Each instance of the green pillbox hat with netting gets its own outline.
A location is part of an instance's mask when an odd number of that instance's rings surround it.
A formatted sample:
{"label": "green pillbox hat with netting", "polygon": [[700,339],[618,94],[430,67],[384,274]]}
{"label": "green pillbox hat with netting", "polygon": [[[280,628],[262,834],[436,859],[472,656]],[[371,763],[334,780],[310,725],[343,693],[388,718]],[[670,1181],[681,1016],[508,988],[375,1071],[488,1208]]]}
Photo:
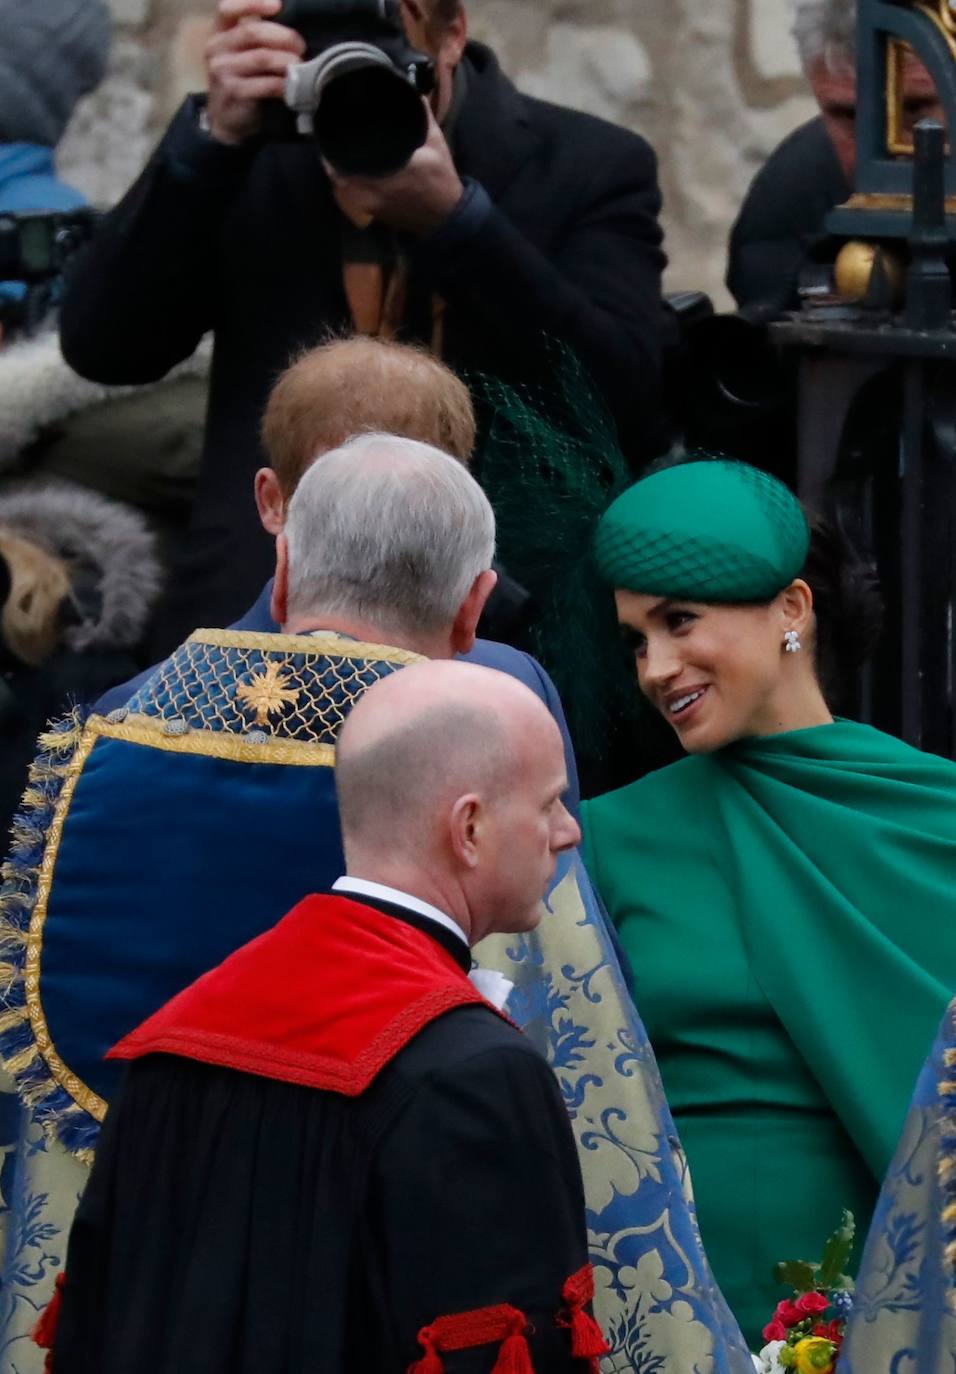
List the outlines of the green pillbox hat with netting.
{"label": "green pillbox hat with netting", "polygon": [[773,598],[800,573],[808,552],[811,532],[799,503],[783,482],[747,464],[716,459],[690,462],[667,468],[639,481],[614,502],[599,523],[594,551],[602,577],[612,586],[652,595],[711,602],[761,601]]}

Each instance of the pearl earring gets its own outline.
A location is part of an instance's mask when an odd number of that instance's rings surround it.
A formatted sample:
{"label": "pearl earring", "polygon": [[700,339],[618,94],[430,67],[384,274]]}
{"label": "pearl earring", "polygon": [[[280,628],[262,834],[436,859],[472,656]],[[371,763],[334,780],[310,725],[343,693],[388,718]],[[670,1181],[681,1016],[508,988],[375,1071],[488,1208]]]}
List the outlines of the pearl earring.
{"label": "pearl earring", "polygon": [[795,630],[789,630],[784,634],[785,646],[785,652],[790,653],[796,653],[801,651],[802,647],[799,633]]}

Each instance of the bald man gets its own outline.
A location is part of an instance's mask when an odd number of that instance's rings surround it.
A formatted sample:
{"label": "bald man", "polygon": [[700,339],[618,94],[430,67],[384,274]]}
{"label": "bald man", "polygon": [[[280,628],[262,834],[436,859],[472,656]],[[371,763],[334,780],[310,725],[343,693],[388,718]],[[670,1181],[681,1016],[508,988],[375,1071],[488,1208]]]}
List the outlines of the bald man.
{"label": "bald man", "polygon": [[580,1171],[561,1091],[545,1062],[470,978],[470,945],[491,933],[521,934],[534,928],[559,855],[579,842],[579,828],[561,801],[567,784],[561,734],[546,708],[522,684],[491,670],[449,662],[408,667],[367,690],[340,733],[336,766],[347,872],[327,895],[308,897],[275,927],[187,989],[118,1045],[112,1056],[133,1062],[109,1116],[72,1233],[53,1363],[58,1374],[259,1374],[401,1374],[473,1374],[495,1370],[584,1374],[607,1348],[588,1308],[592,1289]]}

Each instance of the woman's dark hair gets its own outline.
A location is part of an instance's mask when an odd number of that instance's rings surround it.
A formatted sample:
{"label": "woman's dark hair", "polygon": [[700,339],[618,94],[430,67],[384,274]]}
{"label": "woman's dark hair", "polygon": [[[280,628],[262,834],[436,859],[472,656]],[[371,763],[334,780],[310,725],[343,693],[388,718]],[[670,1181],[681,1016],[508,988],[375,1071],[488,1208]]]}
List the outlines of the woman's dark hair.
{"label": "woman's dark hair", "polygon": [[874,650],[882,629],[884,608],[875,561],[863,554],[846,533],[839,517],[807,514],[811,530],[810,547],[801,575],[812,590],[817,627],[816,668],[822,691],[831,708],[838,706],[851,689],[853,676]]}

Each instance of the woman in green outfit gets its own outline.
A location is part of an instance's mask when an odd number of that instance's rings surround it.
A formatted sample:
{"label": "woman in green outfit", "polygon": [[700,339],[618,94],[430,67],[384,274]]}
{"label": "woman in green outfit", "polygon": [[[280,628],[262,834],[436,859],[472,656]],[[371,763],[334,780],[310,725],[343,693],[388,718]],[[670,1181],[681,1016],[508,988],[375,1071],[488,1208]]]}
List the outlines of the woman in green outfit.
{"label": "woman in green outfit", "polygon": [[956,764],[918,751],[870,727],[831,717],[824,685],[835,653],[873,621],[873,588],[817,548],[796,498],[775,479],[742,464],[713,460],[666,469],[636,484],[613,505],[599,527],[595,550],[602,575],[615,589],[619,619],[634,649],[639,688],[673,727],[689,757],[584,806],[585,858],[634,966],[637,1005],[647,1026],[691,1169],[702,1235],[717,1280],[752,1343],[784,1293],[772,1280],[778,1258],[814,1259],[845,1206],[864,1228],[896,1144],[927,1045],[956,985]]}

